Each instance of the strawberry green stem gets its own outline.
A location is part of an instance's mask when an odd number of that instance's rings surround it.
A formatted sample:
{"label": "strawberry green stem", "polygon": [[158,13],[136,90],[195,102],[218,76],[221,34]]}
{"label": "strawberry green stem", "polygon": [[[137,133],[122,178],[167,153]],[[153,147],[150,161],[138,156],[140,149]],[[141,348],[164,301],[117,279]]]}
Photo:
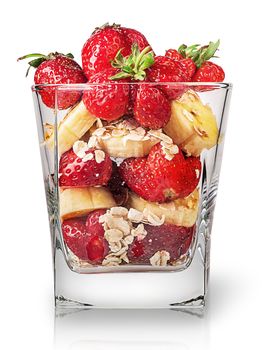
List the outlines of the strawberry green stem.
{"label": "strawberry green stem", "polygon": [[146,77],[146,70],[154,64],[154,58],[152,50],[149,45],[140,52],[138,45],[135,42],[132,46],[132,50],[131,55],[127,57],[123,57],[120,49],[111,63],[113,67],[118,69],[121,71],[109,78],[112,80],[115,80],[127,78],[131,78],[134,80],[138,80],[143,81]]}
{"label": "strawberry green stem", "polygon": [[135,63],[135,64],[134,70],[137,74],[139,65],[140,64],[143,57],[144,56],[149,52],[153,50],[150,48],[152,47],[148,46],[147,47],[143,49],[141,53],[139,54]]}
{"label": "strawberry green stem", "polygon": [[209,44],[204,46],[200,47],[200,45],[196,44],[189,46],[183,44],[178,48],[178,52],[185,58],[191,58],[195,63],[198,69],[199,68],[200,68],[203,63],[213,57],[216,57],[215,54],[218,49],[220,43],[220,39],[215,42],[209,42]]}

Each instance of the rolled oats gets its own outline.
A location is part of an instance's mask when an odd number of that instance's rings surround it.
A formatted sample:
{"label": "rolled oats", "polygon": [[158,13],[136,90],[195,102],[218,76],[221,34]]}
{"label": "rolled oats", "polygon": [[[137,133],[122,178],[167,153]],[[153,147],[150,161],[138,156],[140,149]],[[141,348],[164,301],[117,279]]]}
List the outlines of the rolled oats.
{"label": "rolled oats", "polygon": [[101,150],[96,150],[94,151],[95,155],[95,159],[98,164],[104,161],[105,159],[105,152]]}
{"label": "rolled oats", "polygon": [[86,142],[82,141],[78,140],[80,141],[76,141],[73,145],[73,152],[80,158],[84,158],[86,154],[86,151],[88,151],[88,146]]}
{"label": "rolled oats", "polygon": [[164,250],[160,251],[158,251],[150,258],[150,262],[152,266],[167,266],[167,263],[170,259],[170,253]]}
{"label": "rolled oats", "polygon": [[130,208],[128,212],[128,219],[133,222],[137,222],[137,223],[142,221],[143,219],[143,213],[133,208]]}
{"label": "rolled oats", "polygon": [[110,243],[113,242],[111,243],[119,242],[123,237],[123,232],[117,229],[108,229],[110,230],[106,230],[104,235],[107,241]]}

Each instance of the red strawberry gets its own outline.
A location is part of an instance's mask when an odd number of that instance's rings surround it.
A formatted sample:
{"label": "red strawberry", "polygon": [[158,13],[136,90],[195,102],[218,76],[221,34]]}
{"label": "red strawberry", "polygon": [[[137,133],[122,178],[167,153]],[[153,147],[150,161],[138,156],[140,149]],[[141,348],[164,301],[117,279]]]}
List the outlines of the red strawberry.
{"label": "red strawberry", "polygon": [[221,82],[225,79],[225,74],[222,68],[218,65],[212,62],[207,61],[202,64],[200,68],[197,69],[196,73],[192,76],[192,81],[199,82]]}
{"label": "red strawberry", "polygon": [[103,119],[111,121],[117,119],[121,117],[126,113],[128,105],[129,97],[129,86],[126,84],[127,80],[125,79],[121,79],[113,82],[109,79],[116,74],[118,70],[111,68],[98,73],[94,75],[90,78],[89,83],[94,84],[94,86],[90,86],[83,94],[83,101],[87,109],[93,114],[97,117]]}
{"label": "red strawberry", "polygon": [[82,57],[83,69],[88,79],[95,74],[106,69],[111,68],[111,62],[120,50],[123,56],[128,56],[131,52],[131,48],[134,43],[137,43],[138,47],[141,51],[149,45],[143,34],[133,29],[121,27],[122,26],[114,24],[111,26],[107,24],[99,28],[98,28],[90,38],[86,42],[82,50]]}
{"label": "red strawberry", "polygon": [[[61,157],[59,167],[59,186],[64,187],[86,187],[102,185],[106,185],[110,178],[112,170],[112,162],[109,156],[104,152],[105,156],[104,160],[99,163],[96,160],[96,150],[90,149],[85,152],[85,157],[81,158],[76,155],[72,149],[63,154]],[[88,156],[92,159],[84,159]]]}
{"label": "red strawberry", "polygon": [[87,231],[90,236],[90,240],[88,242],[86,249],[87,249],[88,259],[92,261],[97,261],[101,262],[106,255],[107,255],[109,250],[108,248],[108,244],[104,237],[104,229],[101,223],[99,223],[99,217],[104,214],[105,214],[106,210],[102,209],[100,209],[92,212],[87,216],[86,225]]}
{"label": "red strawberry", "polygon": [[90,262],[101,263],[103,259],[108,253],[109,250],[107,242],[104,238],[104,230],[102,226],[99,222],[99,217],[105,213],[104,209],[91,212],[86,218],[76,218],[65,220],[62,224],[62,231],[65,242],[71,251],[79,258]]}
{"label": "red strawberry", "polygon": [[88,259],[87,254],[86,247],[89,237],[87,233],[85,222],[85,218],[72,218],[74,219],[69,219],[64,221],[62,224],[62,231],[64,240],[66,244],[69,248],[77,257],[81,259],[86,260]]}
{"label": "red strawberry", "polygon": [[[149,69],[147,75],[150,81],[155,82],[165,83],[170,82],[185,82],[189,81],[189,77],[183,66],[179,61],[175,61],[168,57],[160,56],[155,57],[155,62]],[[179,88],[176,86],[161,84],[161,88],[171,99],[175,99],[181,96],[184,91],[184,88]]]}
{"label": "red strawberry", "polygon": [[120,27],[120,31],[124,34],[126,42],[129,48],[129,55],[131,52],[131,48],[134,43],[137,43],[139,50],[141,51],[147,47],[150,46],[147,40],[143,34],[138,31],[134,29],[122,27]]}
{"label": "red strawberry", "polygon": [[174,49],[170,49],[166,51],[165,56],[173,59],[174,60],[181,61],[179,60],[183,59],[183,56],[176,50]]}
{"label": "red strawberry", "polygon": [[[68,84],[85,83],[87,80],[80,66],[72,59],[73,57],[71,54],[65,55],[55,52],[46,56],[41,54],[33,54],[24,56],[18,59],[19,60],[31,57],[39,57],[28,63],[31,67],[37,68],[35,72],[34,79],[35,84]],[[57,103],[58,109],[67,109],[76,103],[81,97],[81,92],[76,90],[77,91],[59,91],[57,94]],[[39,92],[45,105],[51,108],[55,108],[56,102],[56,89],[53,87],[43,87]]]}
{"label": "red strawberry", "polygon": [[138,88],[134,105],[134,118],[139,122],[141,126],[145,127],[149,127],[151,129],[158,129],[164,127],[168,122],[170,118],[171,114],[171,108],[170,103],[168,99],[165,95],[159,88],[155,86],[145,85],[141,84]]}
{"label": "red strawberry", "polygon": [[147,157],[131,158],[124,160],[121,164],[119,170],[122,178],[130,189],[146,200],[160,203],[167,201],[185,197],[194,191],[199,181],[199,176],[201,168],[201,164],[199,158],[193,157],[187,157],[186,159],[180,149],[174,156],[173,159],[169,160],[165,158],[165,154],[160,143],[157,143],[151,150]]}
{"label": "red strawberry", "polygon": [[174,59],[175,61],[179,61],[183,66],[184,67],[185,75],[186,75],[191,79],[195,72],[196,68],[196,66],[194,62],[191,58],[184,58],[177,50],[173,49],[169,49],[168,51],[167,49],[165,56]]}
{"label": "red strawberry", "polygon": [[122,49],[123,56],[129,54],[129,48],[126,42],[124,34],[120,31],[119,26],[115,25],[112,26],[106,25],[95,31],[93,35],[87,40],[82,49],[82,61],[83,69],[86,75],[89,79],[95,74],[111,67],[111,60],[113,60],[120,49]]}
{"label": "red strawberry", "polygon": [[191,58],[184,58],[186,59],[181,59],[180,62],[183,66],[185,71],[186,71],[188,76],[191,80],[196,70],[196,66],[194,62]]}
{"label": "red strawberry", "polygon": [[209,42],[209,44],[201,47],[198,45],[190,45],[192,46],[181,45],[178,50],[178,51],[184,58],[193,60],[197,68],[196,72],[192,77],[192,81],[199,82],[220,82],[224,80],[225,75],[223,69],[219,66],[209,61],[215,54],[219,46],[220,42],[219,40],[216,42]]}
{"label": "red strawberry", "polygon": [[128,256],[130,263],[143,264],[150,264],[150,259],[157,251],[166,250],[170,255],[170,262],[174,261],[183,255],[186,254],[189,248],[192,241],[193,235],[195,231],[195,226],[188,228],[167,224],[159,226],[144,225],[147,234],[144,239],[140,240],[136,238],[132,244],[129,249]]}

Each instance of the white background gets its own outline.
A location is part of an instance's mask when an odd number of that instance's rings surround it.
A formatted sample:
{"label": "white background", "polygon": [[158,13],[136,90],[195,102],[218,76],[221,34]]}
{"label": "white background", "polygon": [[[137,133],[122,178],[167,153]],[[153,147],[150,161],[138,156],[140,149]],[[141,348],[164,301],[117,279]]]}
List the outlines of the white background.
{"label": "white background", "polygon": [[[261,83],[261,14],[258,1],[177,1],[173,0],[152,1],[118,0],[66,1],[14,1],[1,1],[0,31],[1,35],[1,64],[0,83],[1,113],[0,117],[1,167],[1,273],[0,280],[2,333],[0,343],[1,349],[52,349],[55,342],[56,348],[71,349],[176,349],[183,350],[200,349],[258,348],[261,343],[261,313],[262,277],[261,246],[262,242],[261,221],[262,214],[261,161],[262,118],[261,107],[262,96]],[[226,71],[226,80],[234,83],[223,163],[212,237],[211,276],[209,303],[205,317],[201,319],[191,315],[170,311],[92,311],[55,318],[52,296],[52,274],[49,230],[45,202],[33,107],[29,88],[33,78],[25,79],[26,63],[15,63],[18,56],[31,52],[72,51],[79,62],[81,48],[93,28],[108,21],[119,23],[141,30],[159,55],[171,47],[176,47],[182,43],[203,43],[221,38],[220,62]]]}

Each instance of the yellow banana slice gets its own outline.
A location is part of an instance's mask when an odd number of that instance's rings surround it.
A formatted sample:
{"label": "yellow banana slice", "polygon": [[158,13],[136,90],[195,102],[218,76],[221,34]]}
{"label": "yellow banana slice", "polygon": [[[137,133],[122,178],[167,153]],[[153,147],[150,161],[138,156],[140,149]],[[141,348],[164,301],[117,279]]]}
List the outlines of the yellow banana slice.
{"label": "yellow banana slice", "polygon": [[[86,108],[83,102],[81,101],[74,107],[68,113],[58,126],[58,151],[60,155],[72,148],[73,144],[83,136],[92,126],[97,119],[97,118],[90,114],[90,112]],[[54,147],[54,133],[52,133],[46,140],[47,145],[51,148]]]}
{"label": "yellow banana slice", "polygon": [[160,142],[160,138],[157,138],[150,134],[150,131],[147,131],[141,127],[136,125],[134,120],[124,120],[117,123],[107,125],[97,128],[91,128],[90,133],[92,139],[93,137],[95,144],[106,152],[112,157],[120,158],[141,157],[148,155],[151,149],[156,143]]}
{"label": "yellow banana slice", "polygon": [[66,219],[83,216],[94,210],[99,209],[108,208],[116,206],[116,204],[110,191],[103,187],[90,187],[88,188],[75,188],[65,189],[60,191],[60,215],[63,220]]}
{"label": "yellow banana slice", "polygon": [[133,208],[143,213],[144,209],[148,210],[159,217],[164,216],[166,224],[170,224],[187,227],[192,227],[195,223],[197,218],[199,202],[199,192],[197,189],[186,198],[184,198],[175,200],[171,202],[158,204],[160,203],[150,202],[143,199],[131,191],[129,194],[129,199],[127,204],[128,208]]}
{"label": "yellow banana slice", "polygon": [[171,117],[169,122],[164,128],[165,133],[173,139],[174,143],[178,145],[187,155],[198,156],[203,150],[212,148],[218,141],[218,129],[216,119],[210,107],[202,103],[198,95],[194,91],[190,90],[183,94],[179,100],[172,101],[171,106]]}

